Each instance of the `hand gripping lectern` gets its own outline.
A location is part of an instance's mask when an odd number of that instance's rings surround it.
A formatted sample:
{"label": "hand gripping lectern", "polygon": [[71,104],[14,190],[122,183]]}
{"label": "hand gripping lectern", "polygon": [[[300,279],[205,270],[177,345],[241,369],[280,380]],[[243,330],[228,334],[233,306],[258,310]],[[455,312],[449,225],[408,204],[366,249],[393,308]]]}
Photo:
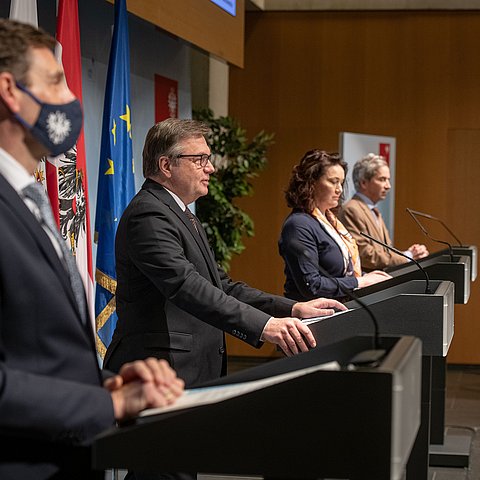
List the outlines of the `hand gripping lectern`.
{"label": "hand gripping lectern", "polygon": [[208,389],[218,389],[230,384],[255,381],[333,361],[339,362],[340,371],[316,371],[215,403],[139,418],[133,424],[113,429],[97,437],[93,446],[93,462],[95,469],[125,468],[141,471],[192,471],[223,474],[259,475],[269,479],[303,479],[336,478],[356,480],[400,480],[420,423],[421,367],[421,342],[414,337],[398,337],[384,338],[385,355],[374,367],[348,369],[349,361],[360,352],[371,348],[372,337],[355,337],[292,357],[274,361],[224,378],[211,384]]}
{"label": "hand gripping lectern", "polygon": [[[368,305],[378,322],[380,334],[413,335],[421,339],[423,356],[422,367],[422,420],[419,434],[407,470],[407,479],[416,480],[428,478],[430,433],[431,425],[440,423],[443,430],[444,417],[445,379],[434,377],[432,382],[432,365],[435,359],[446,357],[454,332],[454,284],[448,281],[430,281],[433,294],[425,294],[425,280],[416,280],[391,286],[362,297],[361,300]],[[322,319],[309,325],[317,341],[317,345],[323,345],[355,335],[364,334],[373,331],[372,322],[367,312],[353,301],[345,304],[353,310]],[[443,413],[440,418],[436,417],[431,420],[431,411]],[[383,282],[379,285],[384,285],[388,282]]]}

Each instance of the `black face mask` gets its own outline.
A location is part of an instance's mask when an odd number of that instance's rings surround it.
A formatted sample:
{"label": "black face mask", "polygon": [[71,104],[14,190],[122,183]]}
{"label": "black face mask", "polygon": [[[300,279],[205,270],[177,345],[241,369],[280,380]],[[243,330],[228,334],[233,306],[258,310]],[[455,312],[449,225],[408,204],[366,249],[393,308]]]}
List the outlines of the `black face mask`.
{"label": "black face mask", "polygon": [[76,100],[66,104],[50,104],[43,102],[39,99],[24,86],[16,82],[17,87],[31,97],[41,108],[38,118],[34,125],[31,125],[27,122],[18,114],[14,114],[15,118],[24,126],[29,130],[33,137],[41,143],[49,152],[51,156],[56,156],[67,151],[75,145],[81,130],[83,117],[80,102]]}

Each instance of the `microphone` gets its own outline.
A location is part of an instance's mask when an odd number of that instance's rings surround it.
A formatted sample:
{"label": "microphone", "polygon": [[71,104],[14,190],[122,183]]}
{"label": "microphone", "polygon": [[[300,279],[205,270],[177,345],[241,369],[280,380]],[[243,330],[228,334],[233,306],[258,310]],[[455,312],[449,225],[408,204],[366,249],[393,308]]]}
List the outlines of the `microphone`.
{"label": "microphone", "polygon": [[430,239],[435,242],[449,246],[448,247],[452,264],[454,260],[453,257],[453,252],[452,245],[446,241],[437,239],[432,237],[422,223],[418,220],[417,215],[439,222],[452,236],[456,240],[461,247],[462,243],[448,227],[443,221],[431,215],[421,212],[406,208],[406,210],[417,224],[425,235]]}
{"label": "microphone", "polygon": [[425,278],[426,283],[425,294],[431,294],[432,292],[430,288],[430,280],[428,275],[424,268],[420,264],[417,260],[409,257],[405,254],[399,250],[363,232],[357,232],[362,236],[369,239],[374,242],[390,250],[412,262],[416,265],[423,274]]}
{"label": "microphone", "polygon": [[[368,305],[356,295],[342,286],[335,277],[334,277],[320,265],[316,265],[321,274],[335,281],[339,289],[343,294],[359,304],[365,310],[372,320],[374,328],[373,350],[367,350],[356,355],[350,362],[352,365],[371,365],[375,364],[384,356],[385,352],[381,347],[378,322],[374,314]],[[290,241],[290,246],[297,256],[303,256],[310,260],[312,259],[309,251],[297,240]]]}

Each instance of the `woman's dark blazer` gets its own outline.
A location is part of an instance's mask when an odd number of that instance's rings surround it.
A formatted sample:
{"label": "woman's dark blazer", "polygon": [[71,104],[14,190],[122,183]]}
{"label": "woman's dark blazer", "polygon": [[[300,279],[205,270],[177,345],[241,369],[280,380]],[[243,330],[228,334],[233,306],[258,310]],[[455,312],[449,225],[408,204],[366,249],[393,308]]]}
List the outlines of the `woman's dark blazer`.
{"label": "woman's dark blazer", "polygon": [[[358,280],[353,276],[343,276],[344,262],[341,249],[316,218],[309,214],[294,210],[287,218],[284,223],[279,241],[279,253],[284,258],[286,280],[284,288],[284,293],[286,297],[299,301],[309,300],[319,297],[327,297],[332,298],[345,296],[339,288],[339,284],[346,289],[350,290],[358,287]],[[319,265],[333,277],[329,278],[320,272]]]}

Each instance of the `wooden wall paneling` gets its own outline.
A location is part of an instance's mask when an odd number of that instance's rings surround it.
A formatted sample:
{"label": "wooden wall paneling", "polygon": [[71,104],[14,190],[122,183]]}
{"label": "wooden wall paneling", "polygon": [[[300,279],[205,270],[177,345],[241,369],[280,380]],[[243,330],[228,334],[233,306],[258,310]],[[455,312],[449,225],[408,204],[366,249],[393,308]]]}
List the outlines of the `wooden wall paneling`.
{"label": "wooden wall paneling", "polygon": [[450,38],[450,62],[448,73],[451,82],[450,93],[450,99],[449,122],[452,127],[466,129],[477,128],[480,120],[480,113],[478,107],[480,103],[480,91],[479,87],[480,77],[480,64],[477,60],[476,50],[480,42],[478,33],[479,25],[479,14],[461,15],[452,15]]}
{"label": "wooden wall paneling", "polygon": [[[452,136],[452,129],[480,130],[480,64],[477,53],[480,46],[480,17],[479,13],[415,12],[326,13],[322,12],[270,12],[247,14],[246,27],[245,69],[232,68],[230,78],[230,111],[252,134],[261,129],[276,132],[276,144],[270,149],[268,169],[255,182],[255,196],[241,202],[256,223],[256,237],[247,240],[247,250],[233,262],[232,275],[262,289],[281,295],[283,282],[283,263],[277,252],[277,239],[287,211],[282,193],[293,166],[307,149],[315,147],[337,150],[339,131],[392,135],[397,138],[396,207],[395,240],[399,247],[405,248],[415,241],[425,242],[432,252],[441,248],[425,239],[405,211],[409,207],[435,214],[466,236],[467,241],[478,244],[480,223],[472,208],[478,191],[478,149],[476,134]],[[480,363],[480,349],[472,349],[480,340],[480,331],[473,322],[456,321],[455,344],[450,362]],[[480,307],[472,291],[471,305],[456,308],[460,317],[474,318]],[[468,155],[473,162],[456,171],[455,183],[451,181],[452,160]],[[468,198],[468,206],[461,202]]]}
{"label": "wooden wall paneling", "polygon": [[[478,243],[480,238],[480,222],[478,212],[480,204],[480,190],[479,186],[480,172],[480,128],[468,130],[450,130],[448,136],[448,153],[449,165],[447,175],[449,187],[447,194],[448,206],[448,223],[457,234],[464,243]],[[480,304],[480,289],[478,279],[472,286],[470,300],[467,305],[455,305],[455,332],[448,359],[451,363],[472,364],[479,364],[479,358],[480,324],[479,320]]]}

